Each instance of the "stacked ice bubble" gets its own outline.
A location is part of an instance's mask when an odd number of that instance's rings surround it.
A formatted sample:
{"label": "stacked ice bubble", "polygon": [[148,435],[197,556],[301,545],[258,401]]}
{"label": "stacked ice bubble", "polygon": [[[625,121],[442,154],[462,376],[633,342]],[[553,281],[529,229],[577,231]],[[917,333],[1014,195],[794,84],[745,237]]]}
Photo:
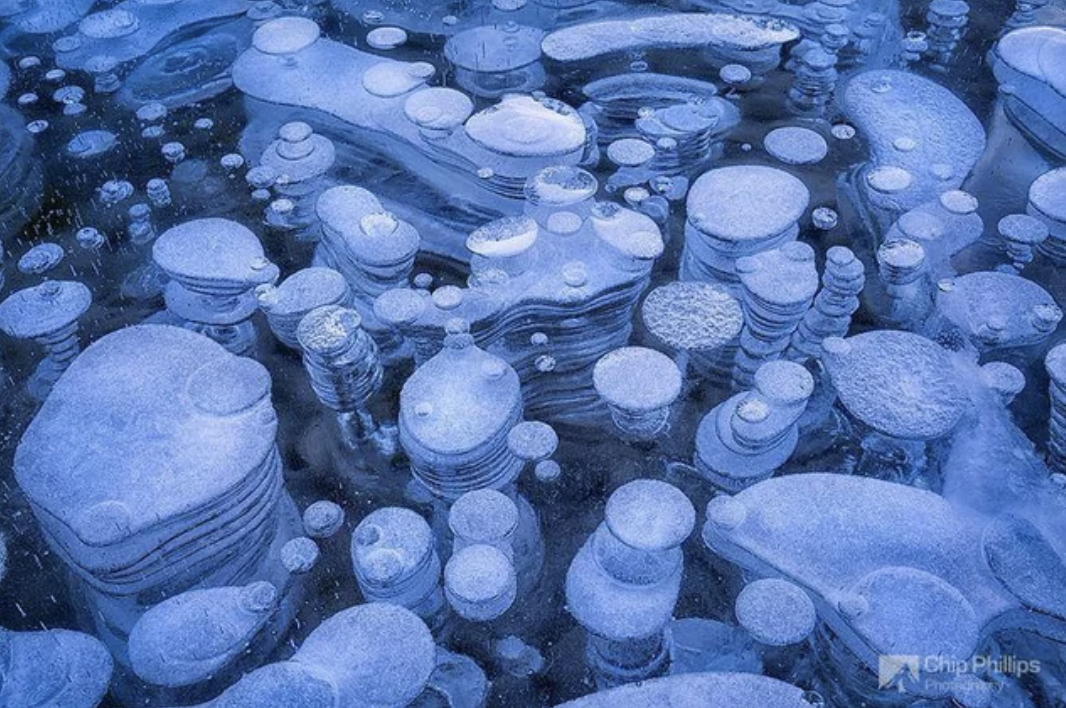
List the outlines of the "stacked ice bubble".
{"label": "stacked ice bubble", "polygon": [[719,384],[728,379],[731,374],[737,346],[737,339],[743,327],[744,319],[741,305],[724,287],[698,282],[671,282],[650,291],[642,303],[642,321],[658,345],[675,352],[675,358],[683,375],[704,375]]}
{"label": "stacked ice bubble", "polygon": [[1050,0],[0,0],[0,708],[607,708],[1050,708],[1066,704],[1066,278],[1066,6]]}
{"label": "stacked ice bubble", "polygon": [[525,215],[496,220],[473,231],[467,239],[471,272],[466,289],[444,284],[427,296],[413,287],[384,293],[374,302],[377,319],[392,326],[413,341],[416,352],[431,352],[438,347],[447,321],[464,317],[478,345],[499,355],[519,372],[529,413],[542,417],[579,421],[602,413],[593,386],[592,367],[600,357],[629,339],[636,302],[647,285],[654,262],[664,252],[660,230],[650,218],[616,204],[594,202],[597,180],[585,170],[559,167],[537,172],[526,186]]}
{"label": "stacked ice bubble", "polygon": [[734,383],[743,386],[750,384],[762,363],[777,359],[782,355],[811,305],[818,285],[813,250],[805,243],[793,242],[781,247],[737,260],[736,267],[740,278],[746,323],[741,335],[733,376]]}
{"label": "stacked ice bubble", "polygon": [[324,405],[338,413],[342,428],[352,436],[351,441],[354,445],[371,435],[377,428],[368,409],[369,400],[380,389],[383,372],[374,340],[361,328],[361,319],[357,311],[337,305],[314,308],[302,318],[297,329],[297,339],[303,354],[303,362],[315,394]]}
{"label": "stacked ice bubble", "polygon": [[78,333],[78,320],[88,309],[91,303],[91,294],[84,284],[74,281],[48,281],[39,285],[16,292],[0,303],[0,330],[17,339],[30,339],[45,347],[46,355],[37,367],[27,385],[31,393],[39,400],[44,400],[54,384],[80,352]]}
{"label": "stacked ice bubble", "polygon": [[[58,382],[20,443],[15,463],[17,481],[30,502],[49,545],[69,569],[73,589],[91,611],[96,632],[123,662],[128,655],[139,675],[148,682],[170,684],[174,676],[164,667],[142,672],[126,642],[141,615],[168,596],[199,585],[232,585],[260,579],[284,586],[275,556],[295,525],[295,511],[282,483],[282,463],[274,441],[278,418],[270,400],[270,374],[254,360],[234,356],[204,336],[168,326],[138,326],[115,332],[91,346]],[[187,622],[166,623],[172,631],[202,618],[194,613]]]}
{"label": "stacked ice bubble", "polygon": [[336,161],[335,147],[329,139],[314,133],[308,124],[300,122],[292,122],[284,125],[278,130],[278,139],[271,143],[260,159],[260,166],[272,171],[276,178],[274,184],[279,199],[267,207],[276,213],[284,208],[291,212],[285,219],[285,225],[295,239],[317,240],[318,236],[315,210],[319,196],[329,185],[325,176]]}
{"label": "stacked ice bubble", "polygon": [[738,280],[736,261],[740,258],[778,247],[797,238],[799,231],[797,223],[809,205],[809,190],[799,179],[782,170],[765,166],[746,165],[720,168],[705,173],[693,185],[688,196],[685,232],[685,251],[682,257],[682,275],[684,279],[736,284]]}
{"label": "stacked ice bubble", "polygon": [[797,424],[813,392],[814,382],[809,372],[801,365],[786,361],[770,361],[761,365],[754,374],[752,390],[734,396],[710,411],[701,422],[696,437],[696,467],[708,481],[725,490],[741,489],[769,476],[791,455],[797,444],[799,432]]}
{"label": "stacked ice bubble", "polygon": [[236,354],[247,353],[255,345],[255,333],[250,319],[257,309],[256,287],[272,283],[277,279],[279,269],[267,259],[255,234],[238,223],[220,219],[206,219],[186,222],[163,233],[153,244],[152,253],[155,264],[171,278],[166,288],[167,310],[185,326],[205,334]]}
{"label": "stacked ice bubble", "polygon": [[367,190],[352,185],[340,185],[326,190],[317,199],[316,208],[321,238],[315,249],[315,261],[333,268],[342,275],[349,291],[354,295],[352,304],[360,313],[367,327],[383,347],[395,348],[387,322],[380,322],[374,311],[375,300],[387,290],[404,285],[409,277],[421,242],[419,232],[411,225],[385,209],[377,198]]}
{"label": "stacked ice bubble", "polygon": [[296,272],[276,287],[270,284],[263,284],[256,289],[259,306],[265,313],[272,332],[282,343],[291,348],[298,348],[297,329],[304,316],[319,307],[348,305],[351,298],[349,287],[342,274],[330,268],[320,267],[310,267]]}
{"label": "stacked ice bubble", "polygon": [[440,581],[441,563],[434,546],[434,536],[427,522],[415,512],[404,508],[387,507],[378,509],[365,517],[352,533],[351,554],[355,575],[362,593],[367,602],[387,602],[408,608],[432,626],[438,626],[444,609],[444,600]]}
{"label": "stacked ice bubble", "polygon": [[669,640],[664,630],[677,600],[683,573],[683,556],[680,546],[692,531],[696,514],[689,500],[676,488],[657,480],[637,480],[614,491],[607,503],[604,521],[576,555],[567,573],[566,594],[570,611],[589,633],[586,653],[598,685],[605,687],[641,680],[663,674],[668,664]]}
{"label": "stacked ice bubble", "polygon": [[[818,643],[825,645],[816,679],[829,699],[843,706],[875,694],[879,659],[886,644],[914,656],[934,655],[965,663],[980,650],[989,633],[1026,615],[1017,613],[1018,605],[1038,610],[1046,632],[1062,624],[1064,606],[1047,594],[1063,571],[1062,560],[1038,527],[1024,516],[987,517],[972,509],[958,508],[932,492],[866,478],[813,473],[767,481],[733,497],[718,497],[709,505],[703,539],[713,550],[761,576],[777,577],[795,583],[821,600]],[[897,677],[898,668],[882,678],[882,686],[905,681],[906,691],[919,696],[950,697],[961,706],[987,705],[992,687],[968,669],[953,671],[942,667]],[[972,552],[960,551],[959,546],[970,546]]]}

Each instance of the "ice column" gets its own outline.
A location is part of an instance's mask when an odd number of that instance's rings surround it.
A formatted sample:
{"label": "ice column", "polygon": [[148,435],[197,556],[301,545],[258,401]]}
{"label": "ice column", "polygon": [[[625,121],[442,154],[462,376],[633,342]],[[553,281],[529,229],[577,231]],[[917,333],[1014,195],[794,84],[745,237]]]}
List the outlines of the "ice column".
{"label": "ice column", "polygon": [[859,306],[858,295],[862,292],[865,282],[864,268],[862,264],[848,248],[837,246],[829,249],[826,255],[826,264],[822,279],[822,288],[814,300],[814,305],[806,314],[793,336],[789,352],[790,358],[799,359],[808,357],[819,358],[821,351],[821,342],[828,336],[845,336],[851,323],[851,317]]}
{"label": "ice column", "polygon": [[369,401],[381,387],[383,371],[378,355],[377,345],[361,326],[361,318],[355,310],[333,305],[315,308],[300,321],[296,334],[303,353],[303,362],[316,395],[323,404],[335,411],[347,444],[354,447],[367,440],[378,428],[368,408]]}
{"label": "ice column", "polygon": [[444,616],[445,605],[441,584],[441,563],[435,547],[434,535],[428,523],[414,511],[397,507],[384,507],[374,511],[362,520],[353,533],[351,543],[351,556],[356,578],[364,598],[369,602],[385,602],[405,607],[421,617],[431,628],[438,627]]}
{"label": "ice column", "polygon": [[78,337],[78,318],[87,311],[91,303],[91,295],[87,286],[75,281],[47,281],[38,285],[15,292],[0,304],[0,327],[7,335],[17,339],[31,339],[45,348],[46,356],[39,364],[27,384],[29,392],[38,400],[45,400],[52,386],[80,352]]}
{"label": "ice column", "polygon": [[762,363],[780,358],[787,348],[791,337],[810,306],[818,286],[818,276],[815,266],[813,249],[804,243],[791,242],[778,249],[739,259],[736,265],[741,280],[745,318],[745,325],[740,337],[740,349],[737,353],[733,377],[734,385],[742,388],[751,386],[756,371]]}
{"label": "ice column", "polygon": [[566,597],[569,610],[588,632],[587,659],[600,688],[660,676],[667,668],[668,647],[664,630],[671,617],[678,596],[683,570],[683,554],[680,546],[691,533],[695,522],[695,509],[683,493],[665,482],[644,479],[629,483],[616,490],[608,500],[604,520],[578,552],[567,573]]}
{"label": "ice column", "polygon": [[720,488],[735,491],[767,478],[790,457],[798,441],[798,423],[814,390],[814,379],[804,366],[790,361],[778,360],[765,363],[755,373],[753,390],[735,395],[715,408],[703,418],[697,430],[695,464],[701,475]]}

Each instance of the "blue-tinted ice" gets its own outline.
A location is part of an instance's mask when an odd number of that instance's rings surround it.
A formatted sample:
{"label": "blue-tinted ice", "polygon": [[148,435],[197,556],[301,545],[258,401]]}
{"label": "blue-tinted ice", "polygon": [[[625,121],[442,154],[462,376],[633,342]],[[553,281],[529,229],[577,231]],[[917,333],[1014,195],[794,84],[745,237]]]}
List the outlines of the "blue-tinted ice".
{"label": "blue-tinted ice", "polygon": [[1057,0],[0,0],[0,708],[1053,708],[1066,705],[1066,154],[1066,4]]}

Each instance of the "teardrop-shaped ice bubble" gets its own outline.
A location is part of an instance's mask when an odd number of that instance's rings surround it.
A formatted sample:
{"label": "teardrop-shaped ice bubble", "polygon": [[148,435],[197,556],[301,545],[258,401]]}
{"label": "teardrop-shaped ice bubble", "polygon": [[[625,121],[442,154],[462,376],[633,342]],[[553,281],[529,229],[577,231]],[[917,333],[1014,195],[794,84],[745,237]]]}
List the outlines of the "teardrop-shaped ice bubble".
{"label": "teardrop-shaped ice bubble", "polygon": [[152,684],[172,687],[190,685],[208,678],[242,653],[276,608],[278,596],[277,590],[268,582],[258,582],[242,587],[221,587],[189,591],[173,597],[151,608],[134,626],[129,639],[130,662],[138,676]]}

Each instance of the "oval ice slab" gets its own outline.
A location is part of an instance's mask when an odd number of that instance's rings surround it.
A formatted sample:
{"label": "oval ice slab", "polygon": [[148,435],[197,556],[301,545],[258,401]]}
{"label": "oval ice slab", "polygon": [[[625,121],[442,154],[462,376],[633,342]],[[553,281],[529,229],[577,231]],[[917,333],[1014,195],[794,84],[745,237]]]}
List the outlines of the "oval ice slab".
{"label": "oval ice slab", "polygon": [[445,44],[444,55],[457,68],[489,73],[511,71],[537,61],[541,55],[542,30],[532,27],[505,24],[475,27],[456,34]]}
{"label": "oval ice slab", "polygon": [[913,568],[890,566],[876,570],[865,576],[849,589],[844,612],[846,622],[870,643],[879,654],[903,654],[923,656],[937,656],[965,662],[976,650],[980,629],[974,609],[959,590],[935,575]]}
{"label": "oval ice slab", "polygon": [[521,95],[510,95],[504,97],[499,103],[473,115],[466,121],[466,131],[471,140],[490,151],[523,157],[563,156],[581,149],[587,138],[586,127],[579,114],[569,106],[552,98],[537,98]]}
{"label": "oval ice slab", "polygon": [[623,347],[610,352],[599,360],[593,370],[593,379],[596,390],[608,404],[633,413],[653,411],[670,405],[680,394],[682,387],[682,374],[670,358],[655,350],[639,347]]}
{"label": "oval ice slab", "polygon": [[777,249],[760,252],[752,256],[746,256],[738,260],[736,267],[747,298],[771,306],[786,308],[794,307],[799,303],[807,303],[814,297],[819,285],[818,274],[814,264],[814,253],[811,247],[801,242],[790,242]]}
{"label": "oval ice slab", "polygon": [[278,592],[269,582],[256,582],[243,587],[219,587],[188,591],[170,598],[153,607],[140,618],[130,633],[128,650],[131,665],[139,677],[153,684],[173,687],[190,685],[207,679],[245,650],[253,637],[263,626],[277,606]]}
{"label": "oval ice slab", "polygon": [[916,334],[894,330],[876,330],[845,339],[829,338],[824,341],[824,363],[842,404],[855,417],[886,435],[908,439],[934,439],[949,433],[965,413],[969,402],[949,353],[933,341]]}
{"label": "oval ice slab", "polygon": [[812,601],[803,589],[784,580],[773,578],[766,578],[750,582],[737,597],[734,608],[738,624],[758,641],[769,646],[785,646],[800,642],[814,631],[817,620],[816,610]]}
{"label": "oval ice slab", "polygon": [[573,26],[556,31],[546,36],[542,43],[542,49],[549,58],[562,62],[571,62],[591,59],[610,53],[651,49],[673,49],[700,48],[710,45],[729,49],[758,50],[784,44],[799,38],[799,30],[793,25],[780,21],[731,14],[685,13],[645,17],[632,20],[609,20]]}
{"label": "oval ice slab", "polygon": [[342,303],[348,296],[348,286],[340,273],[332,269],[323,267],[310,267],[298,271],[283,281],[277,288],[274,294],[259,297],[261,304],[272,316],[285,317],[300,317],[317,307]]}
{"label": "oval ice slab", "polygon": [[[916,74],[891,70],[877,70],[860,73],[851,79],[841,93],[843,111],[869,143],[871,154],[870,167],[903,169],[911,176],[910,185],[894,195],[902,210],[907,210],[937,197],[940,193],[958,188],[985,150],[986,136],[983,126],[970,109],[949,90]],[[901,138],[914,145],[914,149],[902,151],[897,147]]]}
{"label": "oval ice slab", "polygon": [[474,104],[468,96],[454,89],[442,87],[431,87],[412,94],[404,101],[404,115],[419,127],[434,130],[452,130],[465,122],[474,111]]}
{"label": "oval ice slab", "polygon": [[1032,281],[1016,275],[990,271],[980,271],[940,282],[937,297],[937,309],[946,317],[967,334],[977,339],[985,346],[1019,346],[1037,342],[1049,337],[1063,316],[1061,309],[1047,291]]}
{"label": "oval ice slab", "polygon": [[812,704],[806,700],[801,689],[779,680],[753,674],[729,673],[701,673],[676,675],[622,686],[583,697],[560,705],[555,708],[647,708],[654,706],[686,708],[812,708]]}
{"label": "oval ice slab", "polygon": [[397,507],[384,507],[376,510],[363,519],[352,534],[351,547],[352,563],[358,578],[371,584],[383,585],[420,567],[433,549],[434,540],[430,527],[420,515],[408,509]]}
{"label": "oval ice slab", "polygon": [[242,289],[264,283],[271,283],[277,278],[278,268],[266,260],[261,244],[256,235],[242,225],[226,219],[210,218],[189,221],[169,229],[158,238],[153,246],[153,259],[169,276],[184,284],[195,285],[205,283],[227,285]]}
{"label": "oval ice slab", "polygon": [[316,212],[326,232],[325,241],[343,241],[343,246],[357,261],[373,266],[385,267],[410,260],[417,252],[420,244],[419,233],[408,223],[400,220],[385,210],[378,199],[370,192],[360,187],[345,185],[326,190],[317,200]]}
{"label": "oval ice slab", "polygon": [[785,171],[761,165],[736,165],[711,170],[699,177],[690,189],[686,204],[689,221],[701,232],[726,242],[742,242],[773,237],[789,229],[804,214],[809,204],[811,194],[803,182]]}
{"label": "oval ice slab", "polygon": [[400,433],[437,453],[462,454],[480,447],[499,435],[502,427],[513,422],[515,408],[522,406],[518,377],[514,370],[501,359],[474,346],[459,349],[447,347],[416,370],[401,390]]}
{"label": "oval ice slab", "polygon": [[85,544],[106,545],[201,507],[224,495],[260,466],[274,444],[277,420],[270,402],[271,381],[268,372],[256,362],[233,355],[208,338],[183,329],[166,326],[133,326],[107,335],[82,352],[59,381],[22,438],[15,459],[15,478],[33,505],[71,529]]}
{"label": "oval ice slab", "polygon": [[651,291],[645,299],[642,308],[643,323],[652,335],[671,348],[694,351],[712,351],[729,343],[739,335],[743,325],[743,313],[740,303],[722,288],[701,282],[670,282]]}
{"label": "oval ice slab", "polygon": [[421,693],[435,666],[436,652],[433,638],[425,624],[413,613],[401,607],[385,603],[370,603],[345,610],[327,619],[309,635],[295,655],[292,661],[317,669],[331,678],[343,705],[358,708],[374,706],[406,706]]}
{"label": "oval ice slab", "polygon": [[1066,29],[1060,27],[1034,26],[1014,30],[1001,37],[993,51],[992,70],[1000,85],[1010,85],[1013,89],[1012,96],[1024,102],[1042,118],[1052,124],[1059,132],[1066,132]]}
{"label": "oval ice slab", "polygon": [[74,281],[47,281],[38,285],[18,291],[0,303],[0,329],[11,336],[21,339],[39,338],[54,333],[68,326],[87,311],[91,303],[91,293],[84,284]]}
{"label": "oval ice slab", "polygon": [[384,603],[372,603],[349,608],[327,619],[309,635],[291,660],[268,665],[246,675],[215,700],[203,704],[198,708],[261,708],[268,706],[310,708],[390,708],[409,705],[424,689],[436,664],[436,652],[432,635],[417,616],[400,607]]}
{"label": "oval ice slab", "polygon": [[994,521],[986,528],[983,540],[983,548],[986,560],[993,573],[1007,589],[1029,608],[1058,617],[1066,617],[1066,601],[1063,597],[1062,588],[1066,586],[1066,565],[1039,528],[1024,518],[1003,515]]}
{"label": "oval ice slab", "polygon": [[171,109],[207,101],[232,87],[230,68],[247,43],[247,35],[252,28],[238,20],[208,32],[165,47],[145,58],[127,77],[117,97],[122,104],[132,109],[138,109],[147,104],[158,102]]}
{"label": "oval ice slab", "polygon": [[640,479],[623,485],[609,497],[605,511],[605,523],[615,537],[628,547],[649,552],[663,552],[680,546],[691,533],[695,524],[695,510],[688,499],[681,491],[669,484],[658,480]]}
{"label": "oval ice slab", "polygon": [[108,690],[113,668],[112,657],[98,640],[90,635],[60,629],[37,632],[9,632],[0,628],[0,705],[13,708],[95,708]]}

